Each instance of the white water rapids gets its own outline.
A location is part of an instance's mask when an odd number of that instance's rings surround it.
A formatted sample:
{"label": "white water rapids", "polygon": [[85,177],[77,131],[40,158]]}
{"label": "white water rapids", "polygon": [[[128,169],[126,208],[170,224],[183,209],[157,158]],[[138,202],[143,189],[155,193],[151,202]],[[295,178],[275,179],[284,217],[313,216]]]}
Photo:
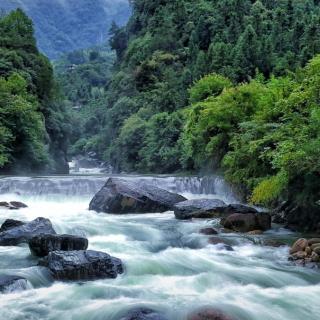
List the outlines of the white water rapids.
{"label": "white water rapids", "polygon": [[[37,259],[32,257],[27,246],[0,247],[0,274],[17,275],[27,278],[30,284],[30,290],[0,295],[0,320],[116,320],[127,310],[137,306],[146,306],[159,311],[172,320],[183,320],[189,312],[202,306],[214,306],[241,320],[318,320],[320,313],[320,271],[293,266],[287,260],[289,247],[274,248],[258,244],[265,238],[291,241],[299,236],[283,229],[275,228],[261,236],[248,236],[237,234],[221,234],[233,247],[236,251],[224,251],[221,247],[208,244],[208,237],[200,234],[199,229],[208,226],[218,226],[218,220],[200,220],[185,222],[175,220],[173,213],[138,215],[117,215],[98,214],[87,209],[90,199],[106,181],[106,177],[97,176],[85,177],[67,176],[69,177],[7,178],[0,179],[0,201],[18,200],[28,204],[28,208],[15,211],[0,209],[0,223],[8,218],[28,221],[40,216],[49,218],[57,232],[86,236],[89,240],[89,249],[103,251],[123,260],[126,272],[116,279],[82,282],[53,282],[46,270],[37,266]],[[165,189],[178,192],[189,198],[219,198],[229,202],[237,201],[228,187],[220,178],[172,177],[142,177]],[[142,179],[141,177],[131,176],[126,179]]]}

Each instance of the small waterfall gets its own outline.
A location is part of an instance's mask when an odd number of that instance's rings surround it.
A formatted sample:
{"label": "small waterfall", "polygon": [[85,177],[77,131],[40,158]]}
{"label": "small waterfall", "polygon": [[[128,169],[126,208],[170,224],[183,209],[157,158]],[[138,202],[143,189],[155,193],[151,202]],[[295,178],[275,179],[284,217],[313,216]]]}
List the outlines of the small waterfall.
{"label": "small waterfall", "polygon": [[[0,194],[15,194],[23,196],[77,196],[86,197],[93,196],[105,183],[109,176],[65,176],[63,177],[8,177],[0,179]],[[142,176],[125,175],[121,176],[116,176],[130,181],[141,182],[152,184],[169,191],[188,195],[188,194],[201,197],[215,197],[220,198],[228,202],[236,202],[237,200],[231,187],[220,176],[210,176],[202,177],[192,176],[188,177],[168,176]]]}

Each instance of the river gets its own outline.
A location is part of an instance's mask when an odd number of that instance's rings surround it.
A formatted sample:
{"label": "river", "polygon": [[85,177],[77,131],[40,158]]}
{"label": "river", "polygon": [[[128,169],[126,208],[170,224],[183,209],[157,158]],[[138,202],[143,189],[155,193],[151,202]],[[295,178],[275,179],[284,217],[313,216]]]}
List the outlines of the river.
{"label": "river", "polygon": [[[30,289],[25,291],[0,295],[0,320],[117,320],[127,310],[137,306],[146,306],[160,311],[172,320],[182,320],[191,311],[199,307],[209,305],[224,310],[241,320],[318,320],[320,312],[320,271],[293,266],[287,261],[289,246],[275,248],[261,245],[262,239],[278,239],[289,242],[300,236],[278,226],[260,236],[251,236],[236,234],[219,234],[234,247],[234,251],[226,251],[219,246],[209,245],[207,236],[199,234],[199,229],[208,226],[218,226],[218,220],[202,220],[183,222],[175,220],[173,213],[117,216],[97,213],[88,210],[89,201],[107,179],[102,176],[67,176],[63,177],[10,177],[0,179],[0,201],[17,200],[28,204],[28,208],[15,211],[0,209],[0,224],[7,218],[29,220],[42,216],[51,219],[56,232],[87,236],[90,249],[104,251],[123,260],[126,272],[117,278],[79,283],[53,282],[46,270],[37,266],[37,259],[32,257],[27,246],[0,247],[0,273],[20,275],[29,279]],[[126,176],[127,179],[144,179],[165,189],[178,192],[189,198],[219,198],[229,202],[237,201],[230,188],[218,177],[205,178],[158,176],[148,177]]]}

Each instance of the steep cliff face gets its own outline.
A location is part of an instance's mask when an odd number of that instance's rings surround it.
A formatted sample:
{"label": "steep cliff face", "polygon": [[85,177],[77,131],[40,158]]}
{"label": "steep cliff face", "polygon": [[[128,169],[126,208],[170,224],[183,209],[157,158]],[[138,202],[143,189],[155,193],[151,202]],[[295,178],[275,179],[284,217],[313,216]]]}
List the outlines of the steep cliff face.
{"label": "steep cliff face", "polygon": [[0,5],[0,10],[9,11],[21,7],[35,23],[36,36],[40,50],[44,53],[51,59],[55,59],[63,53],[73,51],[77,49],[89,47],[106,41],[112,21],[115,21],[119,25],[125,24],[130,14],[130,8],[127,0],[96,0],[94,1],[81,0],[1,0]]}

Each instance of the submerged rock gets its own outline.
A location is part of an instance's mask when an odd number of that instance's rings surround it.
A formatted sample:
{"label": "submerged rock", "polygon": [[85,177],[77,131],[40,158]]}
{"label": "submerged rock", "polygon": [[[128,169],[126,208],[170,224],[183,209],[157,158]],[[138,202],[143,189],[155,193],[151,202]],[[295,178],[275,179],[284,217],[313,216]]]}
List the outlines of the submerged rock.
{"label": "submerged rock", "polygon": [[4,275],[0,275],[0,292],[3,293],[10,293],[18,291],[26,290],[28,287],[28,283],[26,279],[22,277],[18,276]]}
{"label": "submerged rock", "polygon": [[222,227],[229,229],[239,232],[248,232],[256,230],[261,230],[265,231],[271,228],[271,217],[268,213],[264,213],[249,213],[245,214],[241,213],[237,213],[229,215],[229,216],[221,221]]}
{"label": "submerged rock", "polygon": [[12,219],[7,219],[7,221],[6,219],[2,225],[1,225],[0,229],[0,233],[16,227],[24,225],[25,223],[21,221]]}
{"label": "submerged rock", "polygon": [[197,199],[193,200],[189,200],[177,203],[174,207],[174,213],[176,218],[182,220],[188,220],[194,218],[217,218],[221,217],[221,215],[225,213],[227,206],[222,200],[214,199]]}
{"label": "submerged rock", "polygon": [[116,278],[118,274],[123,273],[123,268],[121,260],[107,254],[107,253],[89,250],[87,251],[82,250],[80,251],[52,251],[44,258],[40,260],[39,265],[46,267],[50,270],[54,279],[59,280],[91,280],[109,278]]}
{"label": "submerged rock", "polygon": [[52,226],[52,225],[49,219],[41,218],[41,217],[32,221],[16,227],[12,228],[0,233],[0,246],[11,246],[16,245],[27,242],[33,237],[37,235],[44,234],[54,234],[56,233]]}
{"label": "submerged rock", "polygon": [[183,196],[173,193],[167,191],[151,185],[143,183],[138,183],[116,178],[109,178],[105,185],[102,188],[94,197],[90,202],[89,209],[101,212],[117,214],[136,213],[146,213],[163,212],[171,209],[176,203],[187,200]]}
{"label": "submerged rock", "polygon": [[130,310],[126,316],[120,318],[119,320],[168,320],[168,319],[156,311],[153,310],[148,308],[138,308],[136,309]]}
{"label": "submerged rock", "polygon": [[235,320],[235,318],[231,318],[230,316],[226,314],[221,311],[214,308],[211,308],[207,307],[209,308],[204,308],[194,312],[187,317],[187,320]]}
{"label": "submerged rock", "polygon": [[231,245],[228,244],[224,239],[217,237],[211,237],[208,241],[209,244],[214,245],[219,245],[220,248],[224,250],[230,251],[234,251],[234,250]]}
{"label": "submerged rock", "polygon": [[37,256],[42,257],[46,256],[52,251],[67,251],[82,250],[86,250],[88,246],[88,240],[82,237],[70,235],[65,235],[48,234],[44,235],[34,236],[29,242],[29,247],[32,253]]}
{"label": "submerged rock", "polygon": [[209,227],[205,228],[200,229],[199,233],[206,235],[217,235],[218,233],[218,231],[213,228]]}

